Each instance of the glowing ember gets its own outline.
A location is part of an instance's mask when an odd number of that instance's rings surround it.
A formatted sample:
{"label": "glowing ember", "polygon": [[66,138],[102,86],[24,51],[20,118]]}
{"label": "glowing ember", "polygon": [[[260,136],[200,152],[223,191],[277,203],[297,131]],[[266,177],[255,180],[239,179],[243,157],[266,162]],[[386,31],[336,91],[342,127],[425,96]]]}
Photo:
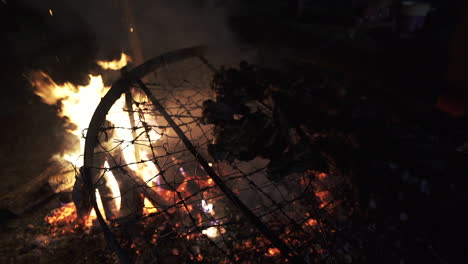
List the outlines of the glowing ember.
{"label": "glowing ember", "polygon": [[49,13],[51,17],[52,16],[55,14],[53,14],[53,10],[51,9],[49,9]]}
{"label": "glowing ember", "polygon": [[209,178],[207,182],[208,186],[212,186],[214,183],[213,179]]}
{"label": "glowing ember", "polygon": [[305,225],[310,226],[316,226],[318,223],[319,222],[315,219],[309,219],[305,224]]}
{"label": "glowing ember", "polygon": [[76,216],[76,212],[75,207],[73,203],[70,203],[65,205],[60,208],[53,210],[50,214],[45,217],[45,221],[50,224],[52,224],[57,223],[61,221],[66,222],[71,222],[75,220]]}
{"label": "glowing ember", "polygon": [[322,201],[322,202],[326,200],[329,195],[329,192],[327,191],[319,191],[314,194]]}
{"label": "glowing ember", "polygon": [[211,238],[214,238],[219,236],[219,233],[217,227],[210,227],[204,230],[202,230],[202,233],[207,236]]}
{"label": "glowing ember", "polygon": [[[52,227],[52,236],[55,236],[59,234],[65,234],[70,232],[74,232],[73,227],[69,225],[67,229],[67,224],[71,224],[75,221],[77,216],[76,211],[75,205],[72,203],[68,203],[61,207],[54,210],[46,216],[44,220]],[[92,227],[92,222],[96,219],[96,215],[93,209],[90,216],[85,223],[84,223],[86,227]]]}
{"label": "glowing ember", "polygon": [[266,251],[265,255],[268,256],[272,257],[280,254],[280,251],[276,248],[269,248],[267,252]]}
{"label": "glowing ember", "polygon": [[315,193],[315,196],[318,197],[321,203],[320,206],[320,208],[323,208],[327,206],[328,204],[327,200],[328,200],[330,193],[327,191],[319,191]]}
{"label": "glowing ember", "polygon": [[319,173],[317,176],[317,178],[321,181],[322,181],[326,179],[328,175],[325,173]]}

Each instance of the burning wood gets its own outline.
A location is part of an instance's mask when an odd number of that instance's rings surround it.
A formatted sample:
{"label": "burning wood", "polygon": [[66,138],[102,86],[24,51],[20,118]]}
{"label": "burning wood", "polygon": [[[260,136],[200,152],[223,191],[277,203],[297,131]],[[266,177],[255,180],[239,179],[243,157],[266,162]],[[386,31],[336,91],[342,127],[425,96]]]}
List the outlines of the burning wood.
{"label": "burning wood", "polygon": [[[92,100],[85,103],[81,97],[87,87],[76,87],[70,84],[58,85],[44,75],[36,82],[39,95],[56,97],[43,99],[50,104],[59,103],[62,107],[58,113],[74,125],[70,129],[71,134],[80,135],[90,122],[87,138],[94,147],[86,152],[92,157],[86,167],[87,172],[77,174],[74,190],[74,204],[68,204],[51,212],[45,219],[50,228],[52,238],[91,230],[98,216],[92,207],[92,201],[86,193],[85,176],[93,180],[99,209],[104,211],[109,230],[113,230],[124,247],[131,250],[139,258],[147,257],[149,247],[156,247],[162,250],[177,249],[178,254],[168,254],[173,258],[181,259],[186,258],[200,262],[219,262],[247,260],[255,255],[278,264],[286,258],[300,263],[304,250],[296,251],[302,244],[306,251],[312,237],[332,234],[331,229],[322,218],[331,216],[333,212],[328,205],[335,197],[326,187],[332,176],[322,172],[310,171],[314,164],[305,164],[313,158],[312,151],[299,151],[309,148],[295,135],[292,140],[285,139],[279,126],[274,124],[277,110],[258,97],[256,104],[244,104],[253,111],[243,109],[219,112],[218,102],[205,100],[214,96],[200,95],[183,98],[183,92],[174,96],[172,91],[161,91],[163,95],[174,100],[174,107],[164,108],[150,92],[145,83],[137,82],[149,96],[137,95],[136,90],[125,94],[124,81],[135,77],[131,74],[144,75],[149,68],[140,66],[119,81],[100,104],[108,108],[97,107],[98,111],[90,123],[91,116],[82,116],[76,121],[72,109],[87,108]],[[284,170],[284,166],[265,165],[255,169],[238,167],[239,160],[246,161],[251,159],[227,148],[230,165],[205,159],[206,149],[217,157],[209,143],[208,132],[213,122],[218,128],[232,122],[244,123],[255,114],[254,123],[263,124],[272,129],[263,142],[271,152],[255,152],[248,155],[260,155],[271,158],[279,151],[288,150],[281,155],[300,155],[299,169]],[[101,77],[92,77],[94,96],[98,98],[110,88],[103,86]],[[77,167],[83,165],[83,158],[76,152],[64,153],[63,158],[75,161]],[[119,61],[98,63],[104,68],[115,69],[123,65],[124,58]],[[121,231],[131,226],[139,226],[142,232],[126,231],[131,233],[130,237],[122,236]],[[229,91],[224,91],[224,110],[231,107]],[[264,148],[255,141],[259,131],[255,131],[249,140],[259,149]],[[222,147],[223,138],[226,133],[217,133],[218,145]],[[191,108],[182,104],[194,103],[196,97],[196,106]],[[83,140],[74,149],[83,149]],[[205,109],[199,108],[203,101],[212,103],[204,103]],[[149,234],[150,239],[145,240],[143,234]],[[239,129],[233,129],[231,133],[240,133]],[[196,246],[196,251],[184,250]],[[279,173],[277,177],[271,177],[272,173]],[[282,160],[279,155],[273,162]],[[199,124],[202,117],[206,124]],[[255,233],[257,227],[262,234]],[[161,63],[154,59],[151,63]],[[106,231],[106,224],[101,227]]]}
{"label": "burning wood", "polygon": [[[419,44],[438,39],[430,34],[430,28],[437,24],[439,35],[450,31],[438,22],[449,14],[448,7],[437,4],[439,10],[429,10],[429,5],[408,3],[377,9],[362,2],[350,9],[364,9],[364,14],[334,14],[331,18],[325,14],[301,15],[301,21],[273,23],[271,3],[266,6],[269,15],[256,20],[265,22],[260,30],[273,28],[272,33],[260,34],[252,27],[252,35],[282,39],[272,49],[275,59],[284,55],[288,66],[274,69],[242,62],[238,67],[215,67],[202,57],[179,64],[173,63],[202,54],[197,47],[168,53],[144,63],[139,37],[146,25],[135,23],[128,0],[123,0],[126,21],[123,33],[128,35],[136,68],[124,67],[133,59],[123,53],[117,60],[96,62],[88,86],[59,82],[42,71],[31,76],[37,95],[63,118],[68,135],[76,137],[46,168],[36,167],[38,177],[0,198],[0,216],[6,216],[4,241],[11,240],[15,245],[0,244],[0,262],[9,262],[30,263],[39,259],[43,262],[115,263],[117,256],[122,263],[287,263],[376,263],[384,251],[388,262],[456,262],[437,250],[431,234],[431,219],[450,219],[454,230],[464,221],[451,212],[460,210],[443,201],[461,194],[464,165],[445,173],[446,168],[467,158],[453,153],[454,145],[459,145],[467,127],[445,117],[426,112],[407,118],[399,103],[412,112],[430,108],[444,80],[431,76],[444,70],[440,63],[445,55],[436,52],[442,43],[432,41],[430,46]],[[17,57],[23,65],[41,65],[40,61],[27,58],[35,52],[57,64],[44,67],[51,74],[63,66],[64,80],[90,66],[89,61],[81,65],[55,41],[41,37],[33,51],[26,45],[16,45],[16,37],[29,39],[29,35],[7,30],[7,46],[14,47],[11,56],[6,53],[7,65],[14,65]],[[59,22],[66,13],[60,6],[42,6],[41,10],[48,25]],[[416,254],[407,241],[415,238],[429,260],[405,258],[407,253]],[[106,87],[112,74],[95,75],[98,70],[120,70],[121,77],[112,88]],[[24,29],[22,21],[41,22],[20,17],[5,20],[8,29]],[[428,11],[435,12],[423,30],[407,27],[423,20]],[[87,49],[92,47],[76,26],[71,31]],[[27,157],[36,152],[35,146],[24,143],[19,152]],[[332,25],[358,18],[355,28],[327,25],[326,16]],[[371,28],[383,19],[390,19],[395,28]],[[445,213],[435,217],[437,207],[428,198],[438,193],[436,200]],[[260,51],[259,62],[268,63],[269,54]],[[65,34],[63,38],[76,48],[75,37]],[[7,174],[22,177],[21,170],[8,169]],[[421,212],[425,206],[425,217],[419,217],[413,212]],[[449,227],[441,237],[450,238]],[[8,12],[16,5],[4,4]],[[18,128],[29,127],[27,119]],[[65,69],[68,62],[77,70]],[[327,4],[316,10],[329,10]],[[430,227],[419,229],[419,222]],[[319,25],[300,25],[306,21]],[[437,119],[433,125],[426,119]],[[7,69],[6,75],[17,72]],[[17,159],[8,157],[6,163]]]}

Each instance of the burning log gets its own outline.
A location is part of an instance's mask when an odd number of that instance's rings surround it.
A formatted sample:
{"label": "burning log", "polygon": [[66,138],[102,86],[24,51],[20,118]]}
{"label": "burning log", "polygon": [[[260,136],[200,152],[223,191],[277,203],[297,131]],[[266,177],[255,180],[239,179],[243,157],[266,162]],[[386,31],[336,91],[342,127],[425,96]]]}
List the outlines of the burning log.
{"label": "burning log", "polygon": [[94,150],[98,143],[98,130],[112,106],[119,98],[122,94],[128,90],[131,83],[142,78],[162,65],[179,61],[192,57],[202,56],[204,49],[201,47],[192,47],[190,48],[178,50],[152,59],[130,71],[126,76],[115,83],[108,93],[104,97],[101,101],[94,114],[89,125],[85,147],[83,174],[83,182],[84,194],[89,196],[90,201],[96,212],[98,220],[103,229],[104,234],[112,250],[116,252],[121,263],[129,263],[128,255],[123,251],[110,230],[101,214],[96,201],[96,197],[94,191],[97,181],[96,174],[92,173],[92,167],[94,156]]}
{"label": "burning log", "polygon": [[[112,234],[99,211],[94,193],[94,189],[98,182],[97,173],[93,172],[95,165],[94,160],[99,157],[95,154],[95,149],[99,142],[99,127],[104,121],[109,110],[121,95],[127,91],[132,83],[137,83],[152,103],[158,113],[160,113],[190,153],[194,156],[197,161],[226,196],[259,231],[263,235],[282,253],[284,258],[288,259],[296,263],[303,263],[301,259],[296,257],[294,253],[285,242],[281,239],[271,230],[242,202],[209,165],[190,141],[185,135],[181,128],[177,125],[164,108],[143,83],[141,80],[144,76],[153,71],[161,65],[182,60],[194,56],[202,57],[202,49],[198,47],[181,50],[166,54],[151,60],[141,65],[130,71],[121,79],[115,83],[111,89],[102,100],[95,112],[89,126],[85,148],[85,154],[83,172],[84,191],[90,195],[91,203],[94,208],[105,235],[110,245],[120,256],[121,262],[126,262],[127,258]],[[157,203],[161,203],[159,195],[148,188],[140,187],[145,196],[150,199],[153,204]],[[142,186],[146,186],[145,182],[137,177],[132,178]]]}
{"label": "burning log", "polygon": [[51,188],[54,192],[54,193],[58,193],[67,191],[69,192],[73,186],[75,179],[76,172],[72,165],[68,162],[64,160],[58,159],[54,159],[53,164],[46,170],[52,173],[49,175],[48,183]]}

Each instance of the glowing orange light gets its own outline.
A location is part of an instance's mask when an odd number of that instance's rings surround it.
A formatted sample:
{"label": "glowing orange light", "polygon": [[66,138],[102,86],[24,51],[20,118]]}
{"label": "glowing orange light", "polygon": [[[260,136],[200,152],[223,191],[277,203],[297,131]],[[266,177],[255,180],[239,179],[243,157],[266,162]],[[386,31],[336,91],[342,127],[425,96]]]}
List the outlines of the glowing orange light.
{"label": "glowing orange light", "polygon": [[121,53],[121,56],[119,60],[107,61],[97,61],[97,63],[102,69],[109,70],[118,70],[122,68],[128,64],[131,60],[131,58],[124,53]]}
{"label": "glowing orange light", "polygon": [[305,224],[309,226],[316,226],[318,223],[319,222],[315,219],[309,219]]}
{"label": "glowing orange light", "polygon": [[322,201],[323,201],[328,197],[329,193],[328,191],[319,191],[315,193],[316,196]]}
{"label": "glowing orange light", "polygon": [[207,182],[208,184],[208,186],[212,186],[214,182],[213,179],[209,178]]}
{"label": "glowing orange light", "polygon": [[324,179],[327,178],[328,175],[325,173],[319,173],[317,176],[320,181],[326,180]]}
{"label": "glowing orange light", "polygon": [[275,256],[281,253],[280,252],[277,248],[269,248],[267,253],[264,255],[269,256],[271,256],[269,257]]}

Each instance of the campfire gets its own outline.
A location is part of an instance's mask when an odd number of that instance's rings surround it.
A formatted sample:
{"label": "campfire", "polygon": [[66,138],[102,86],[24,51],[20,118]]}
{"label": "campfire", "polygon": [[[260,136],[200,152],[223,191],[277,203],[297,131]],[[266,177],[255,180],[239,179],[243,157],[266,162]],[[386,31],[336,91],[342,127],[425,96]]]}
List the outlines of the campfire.
{"label": "campfire", "polygon": [[[323,263],[466,263],[458,236],[466,220],[458,205],[466,203],[467,139],[467,102],[464,50],[467,6],[458,1],[351,1],[338,6],[331,1],[204,1],[139,1],[119,0],[109,3],[54,1],[2,1],[2,87],[2,133],[0,207],[0,263]],[[208,45],[180,48],[198,43]]]}
{"label": "campfire", "polygon": [[[84,134],[93,114],[101,99],[110,87],[106,86],[101,75],[89,75],[89,84],[85,86],[77,86],[70,83],[58,84],[53,81],[50,76],[42,72],[33,73],[33,84],[35,88],[35,93],[40,96],[44,103],[52,105],[58,104],[59,108],[57,113],[61,117],[65,118],[69,127],[67,131],[76,136],[79,140],[75,146],[67,147],[70,149],[53,158],[68,161],[76,172],[83,164],[83,155],[85,139]],[[123,111],[125,100],[124,96],[113,106],[112,113],[109,117],[115,126],[124,127],[130,127],[130,122],[127,114]],[[52,216],[47,216],[47,222],[52,225],[57,221],[67,220],[70,221],[76,214],[73,204],[68,204],[63,207],[53,212]],[[104,70],[119,70],[128,64],[130,59],[127,55],[122,53],[120,60],[110,61],[98,61],[97,64]],[[109,183],[115,198],[116,206],[120,207],[120,191],[117,183],[111,171],[109,173]],[[134,164],[135,163],[134,149],[128,148],[124,151],[125,159]],[[75,175],[67,174],[72,179],[63,179],[68,185],[59,188],[66,189],[73,187]],[[131,135],[120,129],[117,137],[123,140],[128,139]],[[90,227],[96,216],[94,209],[86,225]],[[145,171],[141,171],[142,175],[146,175]],[[151,169],[145,167],[141,170]],[[102,209],[102,202],[99,207]],[[99,196],[98,190],[96,193]]]}
{"label": "campfire", "polygon": [[[272,263],[287,261],[302,262],[297,259],[323,259],[335,257],[332,253],[333,241],[339,225],[336,218],[346,219],[351,212],[347,203],[339,199],[333,188],[344,183],[345,179],[310,167],[300,171],[284,172],[274,158],[264,154],[247,159],[233,149],[228,155],[220,155],[218,148],[222,146],[228,123],[237,124],[249,114],[235,114],[232,121],[218,122],[216,112],[221,102],[219,88],[211,89],[209,81],[205,87],[193,89],[195,81],[186,79],[176,83],[168,77],[166,82],[158,80],[165,73],[161,71],[156,73],[156,82],[149,77],[137,82],[139,87],[132,85],[118,96],[103,117],[104,122],[95,127],[96,144],[92,150],[93,159],[86,164],[86,145],[90,137],[90,127],[102,104],[107,104],[106,99],[119,82],[115,82],[113,88],[106,86],[101,75],[89,75],[89,85],[77,86],[70,83],[56,84],[50,76],[42,72],[34,73],[32,79],[36,93],[45,103],[59,106],[57,114],[66,120],[68,132],[79,138],[75,144],[53,159],[68,164],[67,172],[55,177],[61,177],[56,192],[72,192],[73,201],[51,211],[44,219],[49,227],[45,246],[55,239],[86,234],[91,237],[102,228],[110,228],[122,249],[113,248],[122,262],[119,250],[123,250],[134,262],[156,257],[170,263],[186,260],[213,263],[231,263],[259,258]],[[99,224],[96,208],[86,204],[84,181],[86,167],[94,178],[93,185],[98,209],[105,222]],[[119,71],[132,59],[123,53],[118,61],[97,61],[103,71]],[[271,106],[258,98],[255,116],[271,116]],[[300,140],[294,132],[291,136],[292,148],[299,147]],[[160,98],[164,103],[162,110],[157,108]],[[216,72],[213,85],[220,85]],[[241,72],[251,70],[241,65]],[[123,77],[133,74],[123,71]],[[149,90],[158,95],[156,99]]]}

